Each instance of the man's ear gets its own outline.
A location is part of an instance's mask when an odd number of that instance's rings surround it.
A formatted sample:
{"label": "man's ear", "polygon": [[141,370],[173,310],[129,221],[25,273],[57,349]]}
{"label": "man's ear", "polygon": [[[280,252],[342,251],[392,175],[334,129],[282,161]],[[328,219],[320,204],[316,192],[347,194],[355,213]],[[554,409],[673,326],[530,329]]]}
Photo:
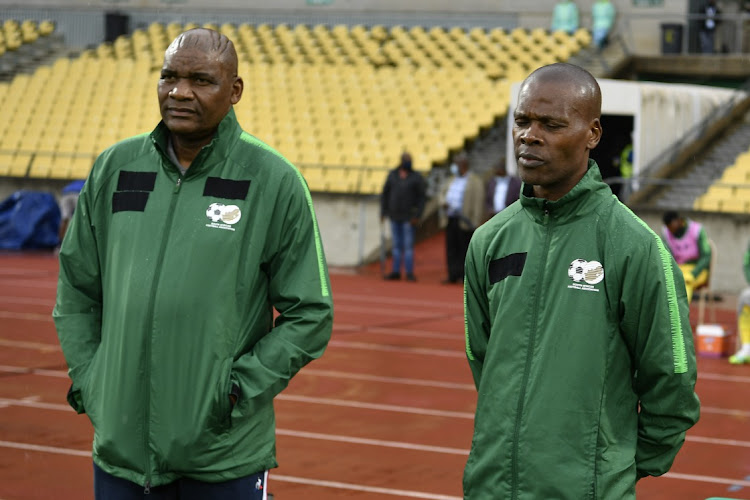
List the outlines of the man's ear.
{"label": "man's ear", "polygon": [[244,88],[244,83],[241,77],[236,77],[232,87],[231,104],[234,105],[238,103],[241,99]]}
{"label": "man's ear", "polygon": [[590,150],[594,149],[600,141],[603,133],[600,120],[599,118],[595,118],[590,124],[589,135],[589,139],[586,147]]}

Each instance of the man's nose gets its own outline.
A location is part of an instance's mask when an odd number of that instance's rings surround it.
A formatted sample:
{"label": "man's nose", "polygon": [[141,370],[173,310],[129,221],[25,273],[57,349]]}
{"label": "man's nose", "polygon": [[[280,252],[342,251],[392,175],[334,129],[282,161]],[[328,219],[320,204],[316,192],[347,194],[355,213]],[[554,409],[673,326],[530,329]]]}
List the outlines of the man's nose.
{"label": "man's nose", "polygon": [[533,125],[531,125],[523,129],[519,137],[522,144],[526,144],[537,143],[541,141],[540,135],[538,132],[538,128]]}
{"label": "man's nose", "polygon": [[173,88],[170,90],[169,95],[171,97],[180,100],[188,99],[192,97],[193,93],[189,82],[184,79],[178,79],[174,84]]}

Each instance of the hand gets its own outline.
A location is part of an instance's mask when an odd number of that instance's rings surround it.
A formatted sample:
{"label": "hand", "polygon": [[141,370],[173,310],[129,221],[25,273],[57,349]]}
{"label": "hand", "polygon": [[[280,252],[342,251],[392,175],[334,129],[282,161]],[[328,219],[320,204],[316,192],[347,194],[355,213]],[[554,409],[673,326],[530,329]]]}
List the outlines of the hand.
{"label": "hand", "polygon": [[237,401],[237,397],[235,394],[231,394],[230,392],[229,396],[231,403],[232,407],[234,407],[236,405]]}
{"label": "hand", "polygon": [[418,217],[414,217],[410,219],[410,223],[411,225],[416,227],[419,223],[419,219]]}

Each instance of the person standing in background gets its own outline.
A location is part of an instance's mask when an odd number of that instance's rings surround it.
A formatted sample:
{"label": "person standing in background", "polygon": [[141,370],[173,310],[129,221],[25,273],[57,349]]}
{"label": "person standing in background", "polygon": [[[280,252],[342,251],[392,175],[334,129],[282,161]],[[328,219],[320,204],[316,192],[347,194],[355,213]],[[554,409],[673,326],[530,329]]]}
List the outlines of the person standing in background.
{"label": "person standing in background", "polygon": [[592,38],[595,45],[598,49],[604,48],[608,43],[608,38],[614,24],[616,13],[614,5],[608,0],[597,0],[592,7]]}
{"label": "person standing in background", "polygon": [[561,0],[554,6],[550,28],[551,32],[558,31],[563,31],[572,35],[579,27],[579,13],[577,5],[572,0]]}
{"label": "person standing in background", "polygon": [[445,232],[447,268],[448,276],[443,282],[452,284],[462,282],[464,277],[464,263],[470,240],[474,231],[485,219],[485,189],[481,178],[470,170],[469,158],[466,152],[462,151],[457,154],[451,167],[452,177],[442,197],[442,205],[448,218]]}
{"label": "person standing in background", "polygon": [[392,251],[392,272],[384,277],[388,280],[401,280],[401,267],[403,263],[407,281],[417,281],[414,272],[414,247],[416,228],[419,223],[426,202],[426,184],[421,174],[413,170],[411,154],[404,152],[401,157],[399,166],[390,172],[384,185],[381,197],[381,221],[388,217],[391,222],[391,233],[393,242]]}
{"label": "person standing in background", "polygon": [[701,27],[699,31],[699,39],[701,52],[705,54],[713,54],[715,51],[715,37],[716,29],[720,21],[718,19],[721,13],[717,5],[715,0],[708,0],[701,10],[701,14],[705,17],[701,20]]}
{"label": "person standing in background", "polygon": [[507,174],[505,157],[499,160],[494,169],[494,174],[487,184],[486,207],[488,218],[490,218],[504,209],[511,204],[519,199],[521,184],[520,179],[516,176]]}

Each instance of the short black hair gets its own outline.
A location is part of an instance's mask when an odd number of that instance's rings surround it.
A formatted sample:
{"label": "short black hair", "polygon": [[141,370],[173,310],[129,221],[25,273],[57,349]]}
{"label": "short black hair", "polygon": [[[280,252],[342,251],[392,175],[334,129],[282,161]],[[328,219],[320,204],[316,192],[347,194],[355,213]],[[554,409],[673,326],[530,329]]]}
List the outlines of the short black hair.
{"label": "short black hair", "polygon": [[680,215],[675,211],[668,211],[664,213],[663,218],[663,223],[668,226],[669,224],[675,220],[680,218]]}

